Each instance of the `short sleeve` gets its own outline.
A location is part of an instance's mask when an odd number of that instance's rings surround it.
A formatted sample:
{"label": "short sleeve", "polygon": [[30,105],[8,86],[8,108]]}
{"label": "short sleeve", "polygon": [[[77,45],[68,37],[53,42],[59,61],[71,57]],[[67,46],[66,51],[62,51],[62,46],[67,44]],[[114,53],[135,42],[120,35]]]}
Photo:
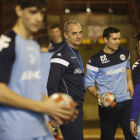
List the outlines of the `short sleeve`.
{"label": "short sleeve", "polygon": [[9,32],[8,35],[1,35],[0,38],[0,82],[5,83],[7,84],[9,81],[12,69],[13,64],[15,59],[15,36],[14,32]]}

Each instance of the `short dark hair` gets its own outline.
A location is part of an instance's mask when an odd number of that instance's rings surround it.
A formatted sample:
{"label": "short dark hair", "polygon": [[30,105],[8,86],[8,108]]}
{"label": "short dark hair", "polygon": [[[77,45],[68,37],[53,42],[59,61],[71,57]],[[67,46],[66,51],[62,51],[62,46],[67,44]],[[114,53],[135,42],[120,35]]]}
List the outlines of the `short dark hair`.
{"label": "short dark hair", "polygon": [[40,9],[47,6],[48,3],[47,0],[18,0],[17,4],[18,6],[19,4],[22,9],[30,7],[34,7],[34,6],[38,8],[39,9]]}
{"label": "short dark hair", "polygon": [[120,30],[114,27],[108,27],[104,29],[103,34],[103,39],[105,36],[108,40],[110,37],[110,33],[116,33],[120,32]]}
{"label": "short dark hair", "polygon": [[39,35],[39,37],[37,38],[37,42],[38,42],[41,48],[44,47],[48,48],[49,46],[50,41],[48,35],[44,34],[43,34]]}
{"label": "short dark hair", "polygon": [[136,38],[137,42],[139,42],[140,40],[140,31],[136,34],[132,36],[135,38]]}
{"label": "short dark hair", "polygon": [[56,23],[52,24],[50,27],[50,29],[59,28],[61,31],[61,27],[60,24]]}

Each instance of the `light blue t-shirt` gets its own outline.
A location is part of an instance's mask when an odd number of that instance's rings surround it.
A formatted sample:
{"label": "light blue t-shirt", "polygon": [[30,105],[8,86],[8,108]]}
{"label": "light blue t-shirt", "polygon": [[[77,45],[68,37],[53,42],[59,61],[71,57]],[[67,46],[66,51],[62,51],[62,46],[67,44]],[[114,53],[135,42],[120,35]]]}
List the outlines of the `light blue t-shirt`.
{"label": "light blue t-shirt", "polygon": [[[0,52],[0,66],[1,64],[0,73],[1,73],[0,77],[0,82],[5,82],[7,85],[9,89],[21,96],[29,99],[37,101],[41,101],[42,97],[41,78],[41,71],[40,52],[40,48],[38,44],[32,39],[24,40],[21,36],[16,34],[11,30],[11,31],[7,33],[4,37],[7,42],[7,47],[3,47],[1,51]],[[46,136],[49,132],[45,124],[42,114],[34,112],[18,109],[6,106],[1,104],[0,107],[0,140],[15,139],[20,139],[33,138]]]}
{"label": "light blue t-shirt", "polygon": [[103,50],[98,53],[92,57],[90,59],[87,65],[85,81],[85,86],[86,90],[91,86],[95,87],[95,81],[96,81],[98,89],[97,92],[99,92],[101,96],[105,93],[107,92],[111,92],[112,93],[116,96],[117,100],[117,102],[120,102],[131,99],[129,90],[128,92],[127,89],[127,76],[126,69],[130,69],[129,60],[129,53],[127,49],[123,47],[119,47],[119,49],[113,54],[108,54],[103,51]]}

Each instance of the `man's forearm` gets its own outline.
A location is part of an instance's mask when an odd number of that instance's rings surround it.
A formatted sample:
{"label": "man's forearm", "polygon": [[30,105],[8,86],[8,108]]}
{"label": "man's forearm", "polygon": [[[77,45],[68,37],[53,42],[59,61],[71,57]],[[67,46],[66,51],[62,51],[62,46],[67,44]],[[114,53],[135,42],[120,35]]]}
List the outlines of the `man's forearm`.
{"label": "man's forearm", "polygon": [[96,88],[92,86],[89,86],[91,87],[87,87],[89,88],[87,89],[90,94],[97,98],[97,93],[98,95]]}
{"label": "man's forearm", "polygon": [[130,69],[126,69],[127,77],[128,84],[130,82],[132,82],[132,77],[131,70]]}
{"label": "man's forearm", "polygon": [[41,107],[41,102],[32,100],[22,97],[19,95],[15,93],[11,90],[8,87],[7,89],[7,85],[3,83],[0,83],[0,103],[2,104],[16,108],[18,108],[28,110],[39,112],[42,112]]}

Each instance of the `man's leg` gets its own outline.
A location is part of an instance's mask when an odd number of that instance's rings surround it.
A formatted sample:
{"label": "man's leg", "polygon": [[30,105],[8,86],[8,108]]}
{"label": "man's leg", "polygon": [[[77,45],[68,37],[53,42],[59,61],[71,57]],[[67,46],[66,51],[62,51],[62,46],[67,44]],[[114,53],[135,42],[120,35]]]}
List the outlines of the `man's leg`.
{"label": "man's leg", "polygon": [[128,101],[121,102],[121,113],[119,121],[123,130],[124,136],[125,136],[125,140],[135,140],[136,138],[131,134],[130,129],[130,120],[131,114],[132,100],[126,100]]}
{"label": "man's leg", "polygon": [[104,107],[99,106],[99,114],[100,120],[101,136],[101,140],[114,140],[115,133],[117,128],[119,119],[117,106],[117,104],[114,108],[108,109]]}
{"label": "man's leg", "polygon": [[69,122],[69,124],[65,124],[61,126],[60,127],[62,134],[64,138],[64,140],[83,140],[83,112],[82,108],[78,108],[78,107],[76,108],[79,112],[78,116],[74,122]]}

